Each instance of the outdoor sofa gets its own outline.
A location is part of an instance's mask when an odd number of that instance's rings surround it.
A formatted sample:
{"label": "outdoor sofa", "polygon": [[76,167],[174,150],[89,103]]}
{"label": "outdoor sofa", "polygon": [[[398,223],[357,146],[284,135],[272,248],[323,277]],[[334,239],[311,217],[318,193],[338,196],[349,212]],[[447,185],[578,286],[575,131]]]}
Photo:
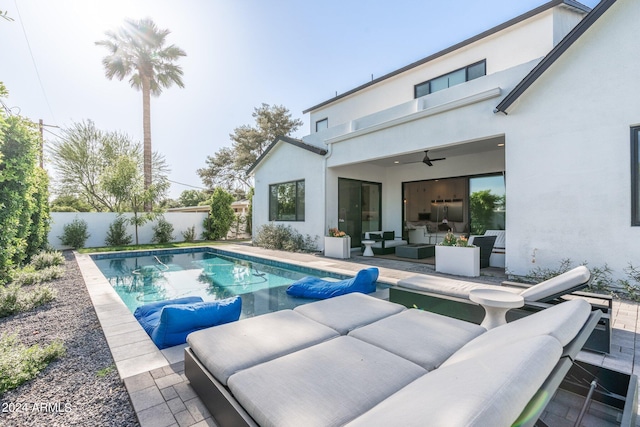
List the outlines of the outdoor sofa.
{"label": "outdoor sofa", "polygon": [[610,296],[593,294],[579,291],[588,287],[591,279],[590,271],[584,266],[579,266],[564,273],[534,285],[511,282],[506,282],[507,286],[501,286],[454,279],[432,275],[417,275],[402,279],[389,289],[389,297],[390,301],[471,322],[480,324],[486,312],[480,305],[469,300],[469,292],[474,289],[500,289],[519,294],[524,298],[525,305],[521,308],[510,310],[507,314],[507,319],[512,320],[529,315],[571,298],[589,298],[592,302],[592,308],[603,311],[602,318],[584,347],[586,349],[602,353],[609,353],[611,342],[611,328],[612,300]]}
{"label": "outdoor sofa", "polygon": [[[404,245],[408,245],[407,241],[395,237],[395,233],[392,231],[378,231],[374,232],[366,232],[362,234],[362,240],[372,240],[376,242],[371,247],[374,254],[379,255],[391,254],[395,253],[395,248]],[[363,253],[365,249],[364,243],[362,246]]]}
{"label": "outdoor sofa", "polygon": [[409,426],[442,425],[490,426],[534,425],[601,315],[582,299],[569,301],[488,331],[479,325],[377,299],[360,293],[353,293],[300,306],[293,310],[283,310],[195,332],[188,336],[188,346],[185,350],[185,374],[219,426]]}

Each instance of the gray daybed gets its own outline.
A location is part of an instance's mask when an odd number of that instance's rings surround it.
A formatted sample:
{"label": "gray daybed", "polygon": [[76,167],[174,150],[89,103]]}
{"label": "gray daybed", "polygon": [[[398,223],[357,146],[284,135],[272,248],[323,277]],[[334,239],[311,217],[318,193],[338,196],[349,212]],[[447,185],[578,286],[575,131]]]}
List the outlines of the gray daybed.
{"label": "gray daybed", "polygon": [[220,426],[355,426],[425,425],[508,426],[518,421],[524,426],[533,425],[569,369],[575,356],[601,315],[582,299],[570,301],[488,331],[478,325],[385,301],[361,294],[349,294],[342,296],[195,332],[188,336],[189,347],[185,349],[185,374]]}
{"label": "gray daybed", "polygon": [[603,315],[598,325],[585,345],[586,349],[602,353],[609,353],[611,341],[611,326],[612,300],[609,296],[578,292],[589,285],[591,278],[590,272],[586,266],[579,266],[557,276],[532,286],[512,282],[508,282],[508,286],[500,286],[454,279],[432,275],[418,275],[399,280],[389,291],[389,300],[410,307],[414,307],[475,323],[480,323],[484,316],[484,308],[469,300],[469,292],[474,289],[500,289],[519,294],[524,298],[525,306],[508,312],[507,319],[512,320],[529,315],[570,298],[587,297],[592,301],[593,308],[603,311]]}

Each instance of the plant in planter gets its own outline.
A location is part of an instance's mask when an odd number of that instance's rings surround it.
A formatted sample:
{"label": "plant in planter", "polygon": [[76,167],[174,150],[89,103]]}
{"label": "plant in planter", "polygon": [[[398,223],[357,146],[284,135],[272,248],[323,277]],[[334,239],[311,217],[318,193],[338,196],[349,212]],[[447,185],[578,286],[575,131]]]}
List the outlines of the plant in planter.
{"label": "plant in planter", "polygon": [[447,232],[443,240],[439,245],[443,246],[466,247],[475,247],[472,245],[468,245],[468,239],[464,236],[457,237],[451,232]]}
{"label": "plant in planter", "polygon": [[324,255],[328,257],[345,259],[350,258],[351,238],[345,232],[340,230],[337,228],[329,228],[328,232],[328,236],[325,236],[324,243]]}
{"label": "plant in planter", "polygon": [[457,238],[453,233],[448,232],[441,243],[436,246],[436,271],[448,274],[473,277],[479,276],[480,258],[480,248],[469,244],[467,238],[463,236]]}

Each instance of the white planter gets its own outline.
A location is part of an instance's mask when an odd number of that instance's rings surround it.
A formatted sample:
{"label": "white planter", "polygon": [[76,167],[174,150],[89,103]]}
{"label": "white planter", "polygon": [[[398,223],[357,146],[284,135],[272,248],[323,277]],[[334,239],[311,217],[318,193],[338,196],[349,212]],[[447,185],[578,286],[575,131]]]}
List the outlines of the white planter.
{"label": "white planter", "polygon": [[324,237],[324,256],[334,258],[345,259],[350,258],[351,240],[350,236],[345,237]]}
{"label": "white planter", "polygon": [[455,275],[471,277],[478,277],[480,274],[480,247],[461,247],[436,245],[436,272]]}

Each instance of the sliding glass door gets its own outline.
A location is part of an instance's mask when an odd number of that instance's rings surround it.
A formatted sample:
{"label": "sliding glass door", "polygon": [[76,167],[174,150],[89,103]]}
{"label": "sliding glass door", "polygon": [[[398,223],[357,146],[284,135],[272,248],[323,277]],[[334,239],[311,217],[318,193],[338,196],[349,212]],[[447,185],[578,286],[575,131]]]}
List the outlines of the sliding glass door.
{"label": "sliding glass door", "polygon": [[351,236],[352,247],[359,247],[361,244],[361,234],[368,231],[381,231],[381,183],[377,183],[341,178],[338,179],[338,228]]}

